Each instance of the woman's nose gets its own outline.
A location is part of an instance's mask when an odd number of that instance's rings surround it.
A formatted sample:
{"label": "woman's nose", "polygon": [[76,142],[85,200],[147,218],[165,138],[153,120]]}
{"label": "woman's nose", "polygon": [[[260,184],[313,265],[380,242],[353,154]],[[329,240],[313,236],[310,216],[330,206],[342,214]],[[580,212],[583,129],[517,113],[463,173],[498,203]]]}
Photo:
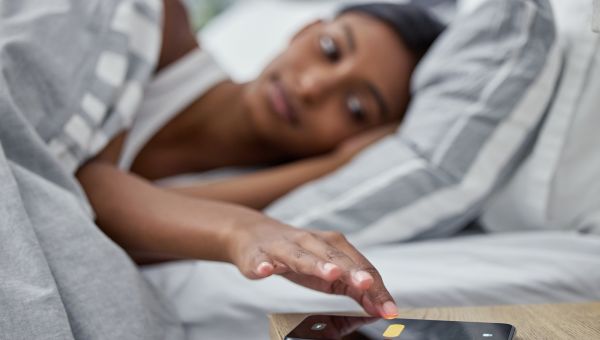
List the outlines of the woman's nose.
{"label": "woman's nose", "polygon": [[314,103],[325,97],[333,91],[340,85],[340,77],[334,74],[329,74],[321,70],[315,70],[303,72],[299,79],[298,92],[300,99],[308,103]]}

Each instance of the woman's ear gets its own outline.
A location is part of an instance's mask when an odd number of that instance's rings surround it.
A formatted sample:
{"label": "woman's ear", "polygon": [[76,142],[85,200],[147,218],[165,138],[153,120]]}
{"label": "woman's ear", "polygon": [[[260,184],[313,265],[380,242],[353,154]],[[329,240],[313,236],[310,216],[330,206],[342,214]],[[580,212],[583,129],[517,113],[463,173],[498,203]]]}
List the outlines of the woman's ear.
{"label": "woman's ear", "polygon": [[308,32],[309,31],[324,23],[325,22],[321,19],[317,19],[307,24],[301,29],[294,34],[290,41],[293,41],[297,39]]}

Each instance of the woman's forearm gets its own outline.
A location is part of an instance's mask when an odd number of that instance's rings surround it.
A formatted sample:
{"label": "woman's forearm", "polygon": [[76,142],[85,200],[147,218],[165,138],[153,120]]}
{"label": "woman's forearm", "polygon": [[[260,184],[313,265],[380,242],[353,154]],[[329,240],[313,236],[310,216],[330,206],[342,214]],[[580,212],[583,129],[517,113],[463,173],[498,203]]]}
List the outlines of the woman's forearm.
{"label": "woman's forearm", "polygon": [[330,173],[342,165],[347,160],[335,155],[326,155],[302,160],[252,173],[214,182],[194,184],[187,186],[170,188],[175,192],[196,197],[212,199],[239,204],[256,209],[263,209],[271,203],[297,187]]}
{"label": "woman's forearm", "polygon": [[96,214],[98,224],[107,235],[131,254],[141,254],[164,258],[193,258],[222,261],[228,261],[228,255],[224,251],[228,235],[235,220],[235,214],[244,209],[235,206],[186,197],[155,187],[148,182],[134,175],[120,171],[111,164],[100,162],[90,162],[78,170],[77,177],[86,192]]}
{"label": "woman's forearm", "polygon": [[263,209],[271,203],[294,189],[308,182],[315,180],[336,170],[349,162],[366,147],[388,135],[397,129],[397,124],[392,124],[369,130],[346,141],[331,153],[301,160],[257,172],[220,181],[173,188],[175,192],[193,196],[220,200],[239,204],[256,209]]}

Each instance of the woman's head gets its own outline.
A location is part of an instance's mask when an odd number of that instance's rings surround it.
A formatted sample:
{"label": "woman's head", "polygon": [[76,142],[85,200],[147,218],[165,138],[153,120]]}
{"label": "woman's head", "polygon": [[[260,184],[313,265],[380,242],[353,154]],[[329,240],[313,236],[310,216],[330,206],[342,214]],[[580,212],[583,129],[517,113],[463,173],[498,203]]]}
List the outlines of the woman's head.
{"label": "woman's head", "polygon": [[[400,120],[409,101],[409,80],[418,59],[441,31],[441,26],[422,10],[412,5],[372,4],[345,8],[333,21],[317,21],[305,27],[292,38],[289,46],[266,67],[258,78],[247,85],[244,98],[246,108],[257,131],[264,140],[286,152],[299,156],[304,156],[328,151],[347,138],[370,128]],[[418,33],[411,24],[431,26],[430,35],[410,36]]]}

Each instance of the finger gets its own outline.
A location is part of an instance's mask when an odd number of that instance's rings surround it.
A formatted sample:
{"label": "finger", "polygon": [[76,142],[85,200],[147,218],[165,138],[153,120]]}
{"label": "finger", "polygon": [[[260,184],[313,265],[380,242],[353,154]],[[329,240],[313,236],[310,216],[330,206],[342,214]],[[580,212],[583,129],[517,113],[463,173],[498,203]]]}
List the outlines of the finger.
{"label": "finger", "polygon": [[360,297],[354,298],[364,309],[368,314],[389,319],[396,318],[398,315],[398,309],[392,297],[384,285],[380,275],[373,267],[368,268],[366,267],[362,269],[369,272],[375,278],[373,284],[365,291],[360,292]]}
{"label": "finger", "polygon": [[375,305],[373,303],[366,292],[361,297],[358,302],[360,303],[363,308],[369,315],[376,316],[380,317],[381,315],[379,311]]}
{"label": "finger", "polygon": [[332,294],[349,296],[362,306],[365,311],[370,315],[379,317],[383,317],[380,311],[372,302],[366,291],[362,291],[347,285],[347,284],[340,280],[336,280],[335,282],[329,282],[317,277],[308,277],[305,275],[293,272],[288,272],[281,275],[291,281],[308,288],[326,293]]}
{"label": "finger", "polygon": [[387,319],[392,319],[397,317],[399,313],[397,306],[389,293],[386,288],[382,285],[374,284],[373,288],[368,291],[366,295],[368,299],[375,307],[378,311],[380,316]]}
{"label": "finger", "polygon": [[250,257],[250,262],[245,270],[241,269],[242,273],[248,278],[253,280],[265,278],[272,275],[275,270],[275,264],[273,260],[262,250],[258,250],[254,255]]}
{"label": "finger", "polygon": [[385,286],[381,277],[381,276],[373,266],[363,269],[369,272],[374,277],[374,281],[370,288],[366,292],[362,302],[362,306],[374,306],[378,313],[374,314],[371,313],[372,308],[364,308],[373,315],[377,315],[387,319],[392,319],[398,317],[398,308],[393,298]]}
{"label": "finger", "polygon": [[302,245],[316,254],[322,256],[328,261],[333,263],[341,267],[343,272],[342,279],[346,284],[359,290],[367,290],[373,283],[374,279],[369,272],[362,270],[363,265],[361,263],[365,257],[355,256],[360,254],[356,249],[349,244],[343,234],[336,232],[323,232],[315,235],[321,235],[319,238],[315,236],[312,240],[308,238],[302,240]]}
{"label": "finger", "polygon": [[309,276],[314,276],[327,281],[331,276],[334,269],[331,265],[326,263],[320,258],[308,250],[292,242],[287,242],[282,245],[276,246],[268,253],[274,260],[281,263],[287,267],[293,272]]}
{"label": "finger", "polygon": [[[330,244],[324,239],[315,234],[309,232],[305,232],[296,238],[296,241],[301,247],[310,251],[317,256],[320,257],[325,264],[324,268],[329,269],[329,272],[324,279],[331,282],[339,278],[352,286],[353,274],[357,268],[357,264],[346,254],[342,251],[336,248]],[[355,282],[359,287],[362,283],[360,274],[358,280]]]}
{"label": "finger", "polygon": [[273,274],[278,275],[285,273],[290,272],[290,268],[284,264],[278,261],[274,261],[274,265],[275,267],[273,273]]}
{"label": "finger", "polygon": [[[371,284],[366,291],[365,297],[377,310],[379,315],[385,318],[395,318],[398,314],[398,309],[391,295],[385,286],[381,275],[365,256],[360,253],[355,247],[345,240],[341,241],[337,240],[336,246],[341,249],[359,265],[361,272],[366,272],[373,280]],[[367,301],[363,298],[360,302],[368,313],[369,312],[366,307]]]}
{"label": "finger", "polygon": [[329,294],[333,293],[331,289],[331,283],[318,277],[314,276],[309,276],[291,271],[280,275],[290,281],[313,290],[314,290]]}
{"label": "finger", "polygon": [[350,297],[360,304],[366,312],[370,315],[378,317],[382,316],[378,308],[374,305],[369,296],[368,291],[360,290],[348,285],[340,280],[334,282],[330,287],[329,293],[340,295],[345,295]]}

